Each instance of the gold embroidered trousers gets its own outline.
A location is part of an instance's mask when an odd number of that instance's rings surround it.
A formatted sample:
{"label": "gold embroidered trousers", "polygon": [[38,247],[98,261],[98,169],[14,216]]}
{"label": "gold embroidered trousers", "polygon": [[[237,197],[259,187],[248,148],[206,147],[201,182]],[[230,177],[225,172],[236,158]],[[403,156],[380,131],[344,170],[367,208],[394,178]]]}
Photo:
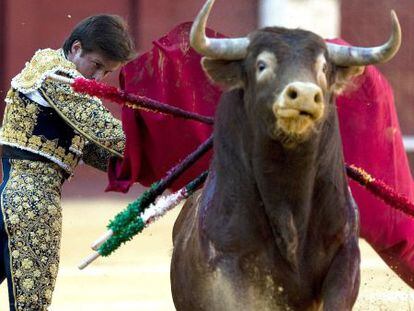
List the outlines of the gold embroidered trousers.
{"label": "gold embroidered trousers", "polygon": [[50,305],[58,269],[62,222],[60,201],[61,195],[61,187],[64,180],[63,171],[56,164],[49,162],[9,159],[3,158],[3,181],[0,187],[1,201],[0,239],[2,250],[0,273],[0,284],[7,276],[9,288],[10,309],[19,311],[36,310],[45,310]]}

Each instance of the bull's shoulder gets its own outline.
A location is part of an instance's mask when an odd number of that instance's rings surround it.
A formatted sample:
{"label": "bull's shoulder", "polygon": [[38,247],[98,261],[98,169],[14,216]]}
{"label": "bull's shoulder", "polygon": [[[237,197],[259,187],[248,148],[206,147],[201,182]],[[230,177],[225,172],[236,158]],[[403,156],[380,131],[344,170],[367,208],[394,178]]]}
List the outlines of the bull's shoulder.
{"label": "bull's shoulder", "polygon": [[194,217],[196,217],[196,209],[197,211],[196,205],[198,204],[200,196],[201,196],[201,190],[198,190],[187,199],[183,205],[183,206],[174,224],[173,229],[173,244],[178,234],[179,234],[184,230],[190,226],[188,224],[192,223],[194,221]]}

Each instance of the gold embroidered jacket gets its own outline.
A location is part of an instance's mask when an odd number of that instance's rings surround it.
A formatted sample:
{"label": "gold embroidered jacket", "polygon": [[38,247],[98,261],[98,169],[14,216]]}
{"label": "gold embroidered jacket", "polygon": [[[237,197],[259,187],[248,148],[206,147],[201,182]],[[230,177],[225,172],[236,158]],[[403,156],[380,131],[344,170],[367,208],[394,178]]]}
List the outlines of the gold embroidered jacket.
{"label": "gold embroidered jacket", "polygon": [[[11,88],[6,97],[6,108],[3,121],[3,125],[0,131],[0,143],[15,147],[41,155],[56,163],[71,175],[79,160],[83,157],[85,162],[101,169],[105,169],[105,162],[110,155],[122,156],[125,139],[121,122],[113,117],[97,98],[76,93],[66,84],[47,79],[50,72],[72,78],[81,76],[74,64],[66,59],[62,50],[45,49],[37,51],[31,60],[26,65],[22,72],[12,79]],[[46,104],[42,105],[32,99],[33,92],[37,92],[42,98]],[[86,149],[85,145],[94,146]]]}

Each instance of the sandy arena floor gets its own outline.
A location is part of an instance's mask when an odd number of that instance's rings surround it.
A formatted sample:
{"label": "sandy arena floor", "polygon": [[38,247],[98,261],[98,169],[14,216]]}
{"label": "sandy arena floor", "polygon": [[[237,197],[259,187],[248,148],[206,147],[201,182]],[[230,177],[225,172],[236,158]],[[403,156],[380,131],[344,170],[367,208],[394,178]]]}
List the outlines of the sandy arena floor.
{"label": "sandy arena floor", "polygon": [[[82,259],[90,253],[89,244],[104,232],[107,221],[126,206],[127,202],[113,201],[109,202],[95,201],[63,201],[64,219],[61,264],[51,311],[109,311],[122,310],[157,311],[174,310],[169,284],[169,266],[171,250],[171,228],[179,210],[173,211],[166,216],[108,258],[101,258],[83,271],[78,270],[77,266]],[[361,241],[362,257],[362,279],[359,297],[354,310],[414,310],[414,291],[407,286],[391,271],[365,242]],[[7,310],[7,291],[4,282],[0,287],[0,310]]]}

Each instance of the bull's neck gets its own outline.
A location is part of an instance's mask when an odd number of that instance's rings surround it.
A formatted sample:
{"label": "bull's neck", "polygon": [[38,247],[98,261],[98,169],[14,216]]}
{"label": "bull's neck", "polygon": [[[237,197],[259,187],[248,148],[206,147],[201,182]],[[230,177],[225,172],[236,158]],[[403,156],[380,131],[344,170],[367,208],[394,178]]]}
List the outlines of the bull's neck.
{"label": "bull's neck", "polygon": [[[314,193],[322,183],[329,183],[323,179],[329,179],[337,185],[344,182],[342,152],[337,142],[340,138],[338,133],[334,133],[335,139],[332,137],[328,140],[317,137],[303,143],[294,148],[287,148],[280,144],[269,139],[258,139],[255,143],[255,154],[252,158],[252,166],[255,180],[261,196],[265,201],[269,200],[268,204],[273,204],[278,203],[290,205],[296,207],[305,206],[311,204]],[[328,188],[324,191],[335,191],[338,189]]]}
{"label": "bull's neck", "polygon": [[[347,181],[345,175],[340,136],[336,112],[324,124],[319,133],[309,140],[294,148],[290,149],[265,138],[257,139],[255,146],[259,151],[252,159],[253,171],[260,198],[276,244],[280,254],[293,270],[297,271],[301,261],[306,260],[306,254],[305,245],[319,245],[318,241],[313,240],[312,228],[317,227],[326,228],[319,235],[319,241],[333,241],[343,229],[346,220],[348,199]],[[332,248],[336,247],[336,243],[331,243]]]}
{"label": "bull's neck", "polygon": [[257,134],[254,145],[255,153],[252,158],[252,165],[255,178],[260,194],[265,204],[281,206],[285,205],[289,208],[299,209],[306,213],[315,203],[315,196],[320,191],[325,191],[324,195],[338,195],[347,190],[340,136],[336,111],[331,110],[326,121],[321,126],[310,138],[294,147],[286,147],[264,135]]}
{"label": "bull's neck", "polygon": [[221,245],[223,249],[247,249],[246,244],[253,248],[258,245],[257,241],[268,241],[262,243],[276,243],[281,255],[294,267],[302,246],[307,237],[310,222],[327,225],[332,217],[338,217],[337,227],[327,226],[323,234],[334,237],[343,223],[347,186],[343,168],[343,161],[340,137],[336,112],[332,111],[328,120],[316,136],[296,148],[286,148],[280,143],[261,133],[258,128],[247,122],[248,118],[247,114],[243,109],[241,94],[234,92],[228,95],[229,99],[220,105],[216,116],[213,169],[214,173],[214,189],[206,215],[204,225],[210,229],[210,239]]}
{"label": "bull's neck", "polygon": [[[244,197],[245,201],[250,201],[251,191],[246,191],[243,187],[255,187],[261,199],[265,205],[285,205],[298,208],[302,206],[308,210],[314,202],[315,193],[323,187],[327,195],[330,191],[343,193],[346,189],[346,179],[344,174],[342,148],[336,111],[331,111],[327,121],[323,125],[310,139],[293,147],[288,147],[264,134],[259,128],[253,128],[247,123],[237,128],[229,128],[225,125],[221,131],[216,131],[215,151],[214,160],[218,184],[229,192],[233,196]],[[238,119],[230,121],[227,124],[239,124],[243,117],[243,113]],[[233,109],[232,113],[237,119],[237,111]],[[242,188],[238,185],[243,184]]]}

